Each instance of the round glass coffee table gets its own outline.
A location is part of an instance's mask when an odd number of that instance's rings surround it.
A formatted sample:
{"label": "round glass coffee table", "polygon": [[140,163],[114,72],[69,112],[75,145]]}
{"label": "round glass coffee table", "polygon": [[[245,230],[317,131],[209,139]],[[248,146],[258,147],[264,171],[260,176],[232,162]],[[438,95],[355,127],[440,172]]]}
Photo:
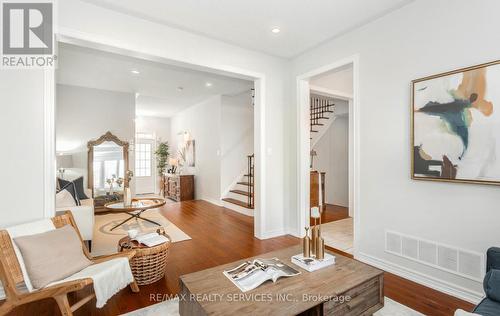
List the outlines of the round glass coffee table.
{"label": "round glass coffee table", "polygon": [[141,216],[142,213],[150,209],[158,208],[162,206],[166,203],[165,199],[161,198],[133,198],[130,205],[125,205],[123,201],[119,202],[113,202],[105,204],[104,206],[108,211],[125,213],[131,216],[130,217],[110,229],[111,231],[122,225],[127,222],[135,218],[135,219],[139,220],[140,219],[149,222],[158,226],[161,226],[161,224]]}

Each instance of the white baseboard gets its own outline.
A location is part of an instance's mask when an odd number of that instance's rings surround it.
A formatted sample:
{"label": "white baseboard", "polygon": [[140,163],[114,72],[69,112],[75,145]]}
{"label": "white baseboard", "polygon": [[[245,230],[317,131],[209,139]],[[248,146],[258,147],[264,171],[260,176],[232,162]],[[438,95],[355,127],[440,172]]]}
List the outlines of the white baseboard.
{"label": "white baseboard", "polygon": [[282,229],[280,229],[263,232],[263,233],[260,239],[266,239],[273,238],[281,236],[286,235],[286,232],[284,228]]}
{"label": "white baseboard", "polygon": [[387,261],[382,259],[376,258],[370,255],[358,252],[355,255],[355,259],[401,277],[428,287],[474,304],[478,304],[484,296],[484,294],[473,291],[427,275]]}

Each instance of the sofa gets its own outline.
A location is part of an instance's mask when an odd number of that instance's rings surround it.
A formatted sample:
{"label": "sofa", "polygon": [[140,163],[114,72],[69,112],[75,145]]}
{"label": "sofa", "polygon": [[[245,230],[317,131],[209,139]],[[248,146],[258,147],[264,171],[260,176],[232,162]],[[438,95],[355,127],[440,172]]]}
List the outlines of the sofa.
{"label": "sofa", "polygon": [[[80,200],[80,206],[62,207],[58,207],[56,204],[56,215],[62,215],[66,211],[71,211],[74,219],[76,223],[82,237],[88,244],[90,249],[93,238],[94,220],[94,201],[92,198]],[[90,197],[92,196],[92,191],[89,189],[85,189],[85,194]]]}
{"label": "sofa", "polygon": [[488,249],[487,254],[486,275],[483,282],[483,285],[486,296],[475,308],[473,311],[474,314],[478,314],[484,316],[496,316],[500,315],[500,248],[496,247],[491,247],[493,248]]}

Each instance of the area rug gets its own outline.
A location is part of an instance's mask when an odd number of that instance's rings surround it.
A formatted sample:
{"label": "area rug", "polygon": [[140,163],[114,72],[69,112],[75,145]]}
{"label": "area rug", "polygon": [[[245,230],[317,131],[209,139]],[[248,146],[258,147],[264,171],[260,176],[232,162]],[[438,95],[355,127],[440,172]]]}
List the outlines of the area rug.
{"label": "area rug", "polygon": [[324,224],[322,224],[321,229],[322,236],[326,245],[350,254],[354,253],[353,252],[353,218],[347,218],[340,220],[331,222]]}
{"label": "area rug", "polygon": [[[158,315],[169,316],[179,316],[179,307],[178,300],[168,300],[163,302],[159,303],[122,315],[123,316],[154,316]],[[386,297],[385,296],[385,301],[384,308],[373,314],[375,316],[422,316],[424,315],[405,306]]]}
{"label": "area rug", "polygon": [[[146,221],[133,219],[112,231],[110,229],[127,218],[130,215],[123,213],[110,213],[112,214],[96,215],[95,220],[92,248],[92,255],[95,256],[111,254],[116,252],[119,239],[127,235],[127,230],[136,229],[141,233],[154,232],[160,227]],[[189,236],[168,220],[156,209],[145,211],[141,216],[159,223],[163,227],[165,231],[171,238],[173,243],[191,239],[191,237]]]}

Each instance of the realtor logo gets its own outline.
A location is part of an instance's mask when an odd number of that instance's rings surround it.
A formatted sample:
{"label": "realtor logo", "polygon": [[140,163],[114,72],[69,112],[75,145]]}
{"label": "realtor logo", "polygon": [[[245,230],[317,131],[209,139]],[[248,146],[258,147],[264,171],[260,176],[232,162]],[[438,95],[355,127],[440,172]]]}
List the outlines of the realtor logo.
{"label": "realtor logo", "polygon": [[7,67],[23,68],[44,67],[50,67],[54,66],[55,55],[53,57],[54,49],[53,10],[53,5],[52,1],[38,2],[34,3],[14,2],[2,2],[2,66]]}

